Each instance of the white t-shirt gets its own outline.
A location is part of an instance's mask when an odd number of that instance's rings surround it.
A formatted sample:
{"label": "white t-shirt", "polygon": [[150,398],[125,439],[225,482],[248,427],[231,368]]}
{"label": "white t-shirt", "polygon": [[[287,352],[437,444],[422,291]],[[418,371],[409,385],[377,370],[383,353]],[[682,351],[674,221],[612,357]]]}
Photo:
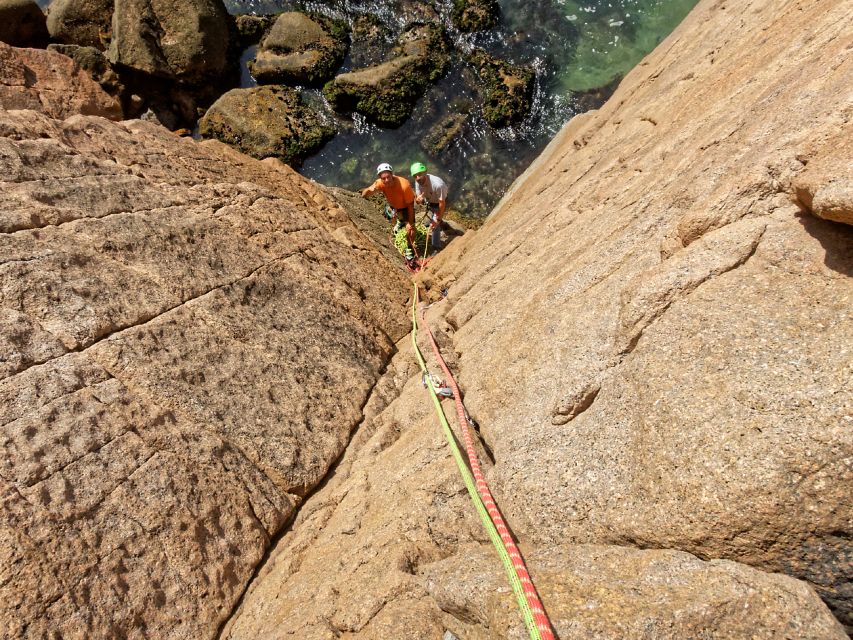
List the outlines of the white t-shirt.
{"label": "white t-shirt", "polygon": [[426,201],[433,204],[437,204],[441,199],[446,201],[448,193],[448,188],[446,183],[440,178],[431,174],[426,174],[427,179],[422,185],[415,180],[415,191],[416,195],[423,195]]}

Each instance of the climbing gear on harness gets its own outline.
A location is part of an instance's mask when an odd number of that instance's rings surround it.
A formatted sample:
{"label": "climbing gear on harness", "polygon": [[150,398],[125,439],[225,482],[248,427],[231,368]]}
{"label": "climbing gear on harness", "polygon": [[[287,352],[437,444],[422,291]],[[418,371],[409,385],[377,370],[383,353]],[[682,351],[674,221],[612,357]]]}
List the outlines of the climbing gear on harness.
{"label": "climbing gear on harness", "polygon": [[382,173],[386,171],[394,173],[391,165],[387,163],[382,163],[380,164],[379,164],[376,170],[377,175]]}
{"label": "climbing gear on harness", "polygon": [[411,165],[410,170],[411,176],[415,176],[417,174],[422,172],[426,172],[427,169],[424,163],[420,162],[416,162]]}
{"label": "climbing gear on harness", "polygon": [[[470,471],[464,459],[445,415],[431,376],[423,378],[429,381],[428,389],[453,456],[474,505],[501,560],[513,590],[526,627],[531,640],[555,640],[552,628],[527,570],[523,559],[510,533],[483,477],[468,424],[470,419],[463,405],[457,384],[445,362],[429,327],[425,322],[425,315],[422,309],[421,318],[437,359],[446,376],[453,392],[460,428],[464,436],[465,445]],[[419,303],[419,291],[416,283],[412,300],[412,339],[413,349],[423,374],[429,373],[417,343],[417,332],[418,326],[416,309]]]}

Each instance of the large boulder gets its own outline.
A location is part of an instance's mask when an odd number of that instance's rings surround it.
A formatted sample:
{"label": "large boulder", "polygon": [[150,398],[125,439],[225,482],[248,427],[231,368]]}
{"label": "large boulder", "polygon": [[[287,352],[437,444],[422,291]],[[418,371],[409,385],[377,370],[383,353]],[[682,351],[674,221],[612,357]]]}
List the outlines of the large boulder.
{"label": "large boulder", "polygon": [[514,65],[494,57],[481,49],[475,49],[466,59],[473,66],[481,82],[483,116],[488,124],[496,128],[503,127],[520,122],[529,114],[531,108],[535,75],[532,69],[518,65]]}
{"label": "large boulder", "polygon": [[256,158],[276,157],[287,163],[297,163],[321,147],[334,136],[335,130],[315,111],[303,103],[298,92],[291,88],[275,86],[260,87],[231,90],[216,101],[199,122],[199,130],[202,136],[219,139]]}
{"label": "large boulder", "polygon": [[34,0],[0,0],[0,42],[19,47],[42,47],[47,44],[48,36],[45,14]]}
{"label": "large boulder", "polygon": [[826,140],[816,140],[798,157],[805,165],[805,170],[793,179],[792,188],[798,201],[806,211],[822,219],[853,225],[853,148],[853,141],[846,131]]}
{"label": "large boulder", "polygon": [[349,40],[345,25],[321,16],[310,16],[300,12],[287,12],[280,15],[260,45],[254,61],[249,64],[250,71],[259,84],[282,83],[304,85],[321,84],[330,78],[343,61],[348,49]]}
{"label": "large boulder", "polygon": [[243,14],[234,17],[236,31],[239,39],[240,48],[245,48],[257,44],[262,40],[272,27],[276,20],[276,16],[262,16]]}
{"label": "large boulder", "polygon": [[123,112],[119,98],[106,92],[92,76],[90,72],[82,68],[72,59],[57,52],[34,49],[16,49],[0,42],[0,58],[4,62],[0,69],[0,107],[7,109],[32,109],[56,118],[64,118],[78,113],[100,116],[115,120],[122,119]]}
{"label": "large boulder", "polygon": [[188,0],[179,4],[162,0],[116,0],[112,22],[112,37],[107,56],[113,64],[139,71],[152,76],[194,84],[219,80],[229,67],[230,20],[221,0]]}
{"label": "large boulder", "polygon": [[71,44],[105,50],[109,45],[111,38],[114,0],[52,0],[48,8],[47,27],[52,40],[58,43]]}
{"label": "large boulder", "polygon": [[423,95],[428,87],[445,72],[449,64],[449,45],[443,28],[433,25],[416,25],[403,33],[389,60],[380,64],[339,75],[324,86],[324,94],[337,112],[355,111],[364,115],[370,121],[383,126],[398,127],[409,117],[415,104]]}

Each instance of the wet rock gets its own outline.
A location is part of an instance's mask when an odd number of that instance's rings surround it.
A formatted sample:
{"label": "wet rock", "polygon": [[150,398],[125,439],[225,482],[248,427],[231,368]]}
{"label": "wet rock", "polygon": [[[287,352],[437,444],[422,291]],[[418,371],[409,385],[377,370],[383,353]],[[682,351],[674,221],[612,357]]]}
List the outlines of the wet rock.
{"label": "wet rock", "polygon": [[328,124],[314,111],[303,103],[297,91],[286,87],[267,86],[252,88],[231,90],[214,103],[201,120],[199,126],[200,133],[206,137],[219,139],[256,158],[276,157],[285,162],[297,163],[325,144],[334,134],[334,128]]}
{"label": "wet rock", "polygon": [[441,22],[441,17],[436,8],[435,3],[430,0],[399,0],[399,5],[398,14],[400,22],[405,28],[418,24],[437,24]]}
{"label": "wet rock", "polygon": [[351,36],[351,45],[349,54],[354,68],[366,67],[378,64],[387,56],[393,46],[391,31],[375,16],[368,14],[358,16],[353,22]]}
{"label": "wet rock", "polygon": [[496,26],[500,17],[500,8],[497,0],[455,0],[451,14],[451,18],[455,27],[463,32],[485,31]]}
{"label": "wet rock", "polygon": [[276,21],[276,16],[239,15],[235,17],[235,26],[240,42],[242,48],[258,44]]}
{"label": "wet rock", "polygon": [[490,55],[483,50],[476,48],[468,58],[468,62],[474,67],[482,83],[483,105],[483,115],[488,124],[496,128],[504,127],[521,121],[527,116],[531,108],[534,76],[532,69],[517,65],[513,65]]}
{"label": "wet rock", "polygon": [[48,8],[47,26],[51,39],[55,42],[96,48],[100,50],[106,50],[109,46],[112,35],[112,21],[114,0],[52,0]]}
{"label": "wet rock", "polygon": [[449,47],[443,27],[419,25],[403,33],[389,61],[370,67],[339,75],[324,86],[324,94],[337,112],[357,111],[381,126],[399,127],[409,116],[416,102],[425,92],[429,85],[445,72],[449,63],[448,51]]}
{"label": "wet rock", "polygon": [[287,12],[279,16],[259,47],[255,59],[249,66],[252,76],[261,84],[273,84],[280,83],[306,85],[314,85],[327,81],[343,61],[348,49],[349,39],[345,25],[322,16],[311,16],[298,12]]}
{"label": "wet rock", "polygon": [[0,42],[19,47],[46,47],[48,37],[45,14],[34,0],[0,0]]}
{"label": "wet rock", "polygon": [[32,109],[53,117],[62,118],[80,113],[100,116],[115,120],[121,119],[123,114],[119,99],[109,94],[93,79],[92,75],[70,58],[57,52],[34,49],[16,49],[0,42],[0,59],[4,60],[0,72],[0,106],[6,109]]}
{"label": "wet rock", "polygon": [[446,150],[451,143],[460,136],[469,117],[469,109],[464,108],[447,115],[429,129],[427,133],[423,138],[421,143],[424,150],[433,155],[439,155]]}
{"label": "wet rock", "polygon": [[132,69],[155,77],[195,84],[219,79],[229,66],[228,52],[230,37],[229,18],[221,0],[192,0],[178,5],[162,0],[115,0],[112,38],[107,55],[112,64]]}

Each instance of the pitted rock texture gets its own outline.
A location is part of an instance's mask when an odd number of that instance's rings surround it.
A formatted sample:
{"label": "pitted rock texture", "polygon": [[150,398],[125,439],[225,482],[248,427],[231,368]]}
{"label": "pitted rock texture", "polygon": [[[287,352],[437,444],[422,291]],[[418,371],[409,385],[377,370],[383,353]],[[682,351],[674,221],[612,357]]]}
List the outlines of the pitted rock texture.
{"label": "pitted rock texture", "polygon": [[[365,419],[330,480],[301,509],[291,529],[281,539],[223,633],[223,638],[292,637],[315,639],[344,637],[421,639],[443,637],[446,631],[465,639],[527,638],[503,569],[470,502],[422,384],[407,338],[365,406]],[[809,585],[789,577],[765,573],[728,560],[706,562],[684,552],[597,545],[521,546],[559,638],[582,640],[586,638],[817,638],[843,640],[847,635]],[[441,323],[441,302],[427,314],[455,368],[449,328]],[[479,448],[479,457],[485,469],[492,468],[487,450]],[[452,402],[444,400],[444,412],[452,417]],[[428,354],[428,365],[435,372],[438,366]]]}
{"label": "pitted rock texture", "polygon": [[215,142],[197,143],[146,122],[115,123],[81,115],[62,121],[31,111],[0,111],[0,425],[0,624],[4,637],[110,637],[211,638],[228,618],[276,534],[344,449],[369,393],[406,328],[404,303],[409,293],[403,274],[384,259],[325,194],[277,161],[257,162]]}
{"label": "pitted rock texture", "polygon": [[[849,3],[839,0],[754,0],[737,4],[703,0],[679,28],[635,69],[600,110],[573,119],[512,189],[482,228],[449,245],[419,279],[432,303],[427,315],[459,379],[468,410],[480,428],[482,462],[498,502],[526,554],[560,638],[643,637],[646,620],[661,637],[845,637],[841,621],[853,629],[853,386],[853,228],[811,216],[797,188],[812,167],[820,181],[845,171],[820,162],[851,137],[853,67]],[[441,435],[411,353],[403,346],[367,406],[366,419],[331,481],[301,510],[226,629],[225,638],[442,637],[447,629],[461,638],[523,637],[491,550],[469,558],[470,544],[487,542]]]}

